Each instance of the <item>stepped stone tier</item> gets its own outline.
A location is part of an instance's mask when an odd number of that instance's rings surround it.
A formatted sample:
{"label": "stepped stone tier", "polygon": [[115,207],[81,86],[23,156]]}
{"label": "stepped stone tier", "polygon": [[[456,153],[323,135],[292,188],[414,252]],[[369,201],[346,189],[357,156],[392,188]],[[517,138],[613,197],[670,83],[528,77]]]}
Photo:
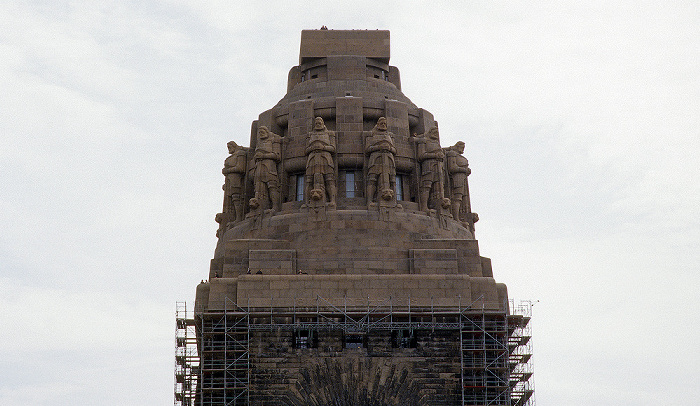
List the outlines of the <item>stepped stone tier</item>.
{"label": "stepped stone tier", "polygon": [[479,218],[470,205],[468,178],[471,171],[464,155],[465,142],[443,146],[437,121],[430,112],[417,106],[402,93],[399,70],[391,64],[388,30],[302,30],[299,64],[290,69],[286,96],[252,122],[249,147],[228,142],[229,156],[224,160],[223,211],[216,215],[218,241],[207,280],[197,286],[194,319],[178,319],[179,337],[187,337],[188,326],[196,327],[196,356],[187,348],[188,338],[180,338],[178,365],[176,404],[219,405],[526,405],[532,392],[526,386],[530,375],[518,366],[528,361],[519,349],[528,342],[521,334],[529,319],[511,314],[506,287],[494,280],[490,260],[480,255],[474,227]]}

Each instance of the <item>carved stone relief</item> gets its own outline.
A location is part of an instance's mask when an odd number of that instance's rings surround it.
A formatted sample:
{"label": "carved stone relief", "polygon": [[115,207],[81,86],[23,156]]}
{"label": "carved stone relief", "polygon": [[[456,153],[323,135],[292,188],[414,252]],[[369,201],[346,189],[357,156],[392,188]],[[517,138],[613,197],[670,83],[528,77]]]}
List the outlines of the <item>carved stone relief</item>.
{"label": "carved stone relief", "polygon": [[367,179],[366,194],[368,203],[376,202],[379,199],[386,201],[395,201],[395,187],[396,177],[395,158],[396,150],[393,140],[393,134],[387,130],[387,123],[386,118],[380,117],[371,132],[365,143],[365,152],[368,156]]}
{"label": "carved stone relief", "polygon": [[273,133],[265,126],[260,126],[258,130],[256,147],[254,157],[255,166],[254,175],[254,181],[255,195],[249,202],[251,208],[256,209],[260,208],[264,210],[271,208],[276,211],[280,211],[279,183],[277,166],[281,160],[281,149],[282,137]]}
{"label": "carved stone relief", "polygon": [[240,221],[243,219],[244,201],[244,185],[247,162],[247,148],[237,145],[234,141],[230,141],[227,145],[230,156],[226,158],[222,172],[225,177],[224,192],[224,204],[223,213],[229,215],[230,220]]}
{"label": "carved stone relief", "polygon": [[420,178],[419,182],[420,200],[420,210],[428,212],[430,206],[446,209],[450,206],[450,200],[444,196],[443,175],[443,167],[444,153],[439,142],[439,133],[437,127],[433,127],[425,133],[413,137],[417,147],[416,156],[417,160],[420,164]]}
{"label": "carved stone relief", "polygon": [[307,146],[305,151],[307,158],[305,179],[306,185],[305,197],[308,204],[319,202],[328,202],[329,206],[335,207],[336,203],[337,188],[336,183],[336,173],[334,156],[336,151],[336,142],[335,133],[327,129],[321,117],[316,117],[314,121],[314,126],[307,139]]}

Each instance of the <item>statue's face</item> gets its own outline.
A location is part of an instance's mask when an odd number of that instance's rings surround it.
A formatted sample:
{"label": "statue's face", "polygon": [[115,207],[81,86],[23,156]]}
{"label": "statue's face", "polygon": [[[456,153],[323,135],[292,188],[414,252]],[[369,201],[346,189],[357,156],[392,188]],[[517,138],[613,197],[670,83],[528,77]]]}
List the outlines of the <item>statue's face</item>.
{"label": "statue's face", "polygon": [[233,154],[236,150],[238,146],[235,143],[231,142],[227,144],[228,150],[230,154]]}
{"label": "statue's face", "polygon": [[382,117],[378,120],[377,125],[378,129],[385,131],[387,130],[387,123],[386,119]]}
{"label": "statue's face", "polygon": [[464,152],[465,146],[466,145],[462,142],[456,144],[456,149],[459,154],[463,154]]}
{"label": "statue's face", "polygon": [[317,130],[323,130],[325,125],[323,119],[320,117],[316,117],[314,123],[314,129]]}
{"label": "statue's face", "polygon": [[266,128],[262,127],[258,130],[258,136],[259,138],[264,140],[264,139],[268,138],[268,132]]}

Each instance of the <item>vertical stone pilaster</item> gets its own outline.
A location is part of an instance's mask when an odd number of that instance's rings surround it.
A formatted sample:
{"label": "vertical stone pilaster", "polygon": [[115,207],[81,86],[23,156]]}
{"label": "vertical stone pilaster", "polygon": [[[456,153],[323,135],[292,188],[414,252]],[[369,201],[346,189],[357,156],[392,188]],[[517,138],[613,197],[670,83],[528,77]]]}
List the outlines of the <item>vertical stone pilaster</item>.
{"label": "vertical stone pilaster", "polygon": [[363,126],[363,99],[358,97],[341,97],[336,99],[336,133],[338,148],[337,152],[340,160],[343,161],[353,160],[357,158],[361,159],[364,153],[362,136]]}
{"label": "vertical stone pilaster", "polygon": [[[394,134],[394,143],[397,150],[397,158],[413,159],[414,155],[412,142],[410,140],[408,117],[408,107],[406,103],[394,100],[385,100],[385,116],[387,120],[388,130]],[[400,162],[396,164],[400,167]]]}
{"label": "vertical stone pilaster", "polygon": [[314,117],[314,102],[311,100],[301,100],[289,104],[288,121],[288,130],[285,139],[285,163],[284,168],[285,190],[287,193],[287,200],[289,200],[296,186],[293,182],[297,179],[290,179],[291,173],[303,173],[305,166],[305,151],[308,132],[312,129]]}
{"label": "vertical stone pilaster", "polygon": [[416,128],[416,133],[420,134],[424,133],[434,126],[435,119],[432,114],[428,111],[424,109],[419,109],[419,122],[417,130]]}
{"label": "vertical stone pilaster", "polygon": [[305,136],[311,129],[313,125],[314,114],[313,109],[315,103],[311,100],[301,100],[289,104],[288,133],[291,138],[295,138],[299,136]]}
{"label": "vertical stone pilaster", "polygon": [[275,120],[273,119],[272,110],[267,110],[259,115],[258,121],[258,125],[265,126],[272,132],[282,136],[282,130],[277,124]]}
{"label": "vertical stone pilaster", "polygon": [[408,112],[408,107],[406,103],[394,100],[385,100],[385,116],[387,119],[388,130],[398,136],[405,137],[409,137]]}

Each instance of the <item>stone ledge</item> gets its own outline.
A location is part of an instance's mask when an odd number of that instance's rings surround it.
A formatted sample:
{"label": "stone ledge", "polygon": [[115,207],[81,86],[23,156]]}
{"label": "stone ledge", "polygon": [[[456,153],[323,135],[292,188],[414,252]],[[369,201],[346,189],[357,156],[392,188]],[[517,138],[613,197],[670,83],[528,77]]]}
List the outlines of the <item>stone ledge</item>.
{"label": "stone ledge", "polygon": [[416,307],[464,307],[469,305],[490,310],[504,310],[507,296],[505,285],[496,283],[493,278],[481,277],[472,277],[464,275],[259,275],[240,275],[236,278],[218,278],[202,285],[198,292],[198,300],[206,300],[210,309],[222,308],[227,299],[242,306],[261,307],[314,307],[320,304],[339,306],[384,306],[405,307],[409,305]]}

